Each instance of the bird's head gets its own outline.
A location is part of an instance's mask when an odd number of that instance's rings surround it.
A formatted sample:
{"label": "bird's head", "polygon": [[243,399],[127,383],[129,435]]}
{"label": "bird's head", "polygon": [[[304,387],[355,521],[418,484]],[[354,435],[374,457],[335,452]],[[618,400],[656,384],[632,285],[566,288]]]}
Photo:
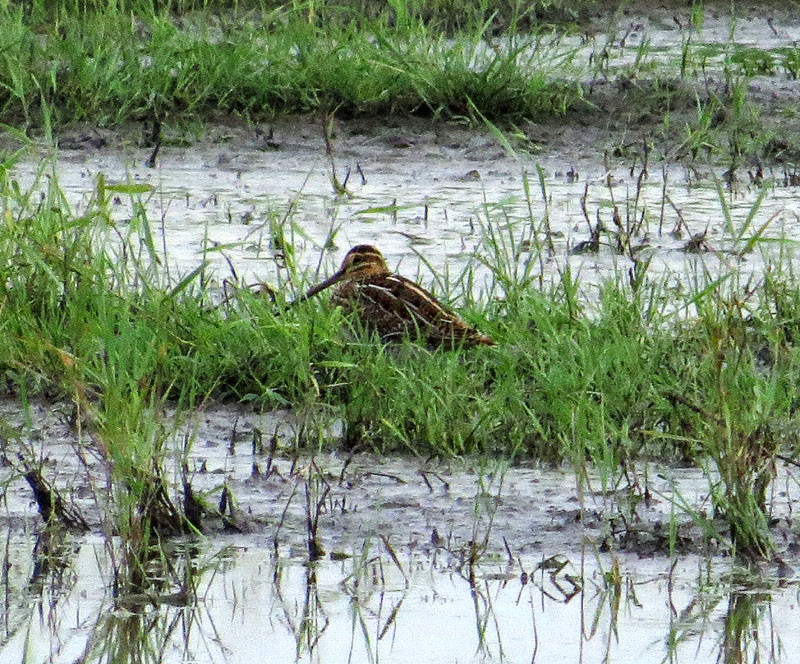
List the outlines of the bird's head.
{"label": "bird's head", "polygon": [[307,299],[340,281],[350,279],[361,279],[371,276],[390,273],[385,260],[379,249],[371,245],[357,245],[347,253],[338,271],[324,281],[310,289],[302,299]]}

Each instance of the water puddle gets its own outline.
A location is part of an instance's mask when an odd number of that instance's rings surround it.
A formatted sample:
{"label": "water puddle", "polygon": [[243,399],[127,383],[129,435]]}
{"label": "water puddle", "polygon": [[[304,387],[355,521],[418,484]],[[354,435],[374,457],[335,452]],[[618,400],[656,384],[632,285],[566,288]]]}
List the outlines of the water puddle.
{"label": "water puddle", "polygon": [[[645,11],[628,10],[614,28],[609,30],[608,21],[598,20],[585,34],[568,38],[563,41],[578,49],[582,60],[588,59],[591,54],[603,53],[611,67],[625,67],[641,61],[658,65],[680,65],[680,58],[685,55],[682,48],[686,43],[697,49],[689,55],[702,60],[704,71],[716,75],[721,73],[724,56],[750,49],[758,49],[776,54],[789,52],[800,44],[800,22],[789,12],[764,10],[756,14],[731,13],[728,8],[706,7],[703,12],[682,11],[671,8],[649,8]],[[784,70],[780,72],[787,80],[794,77]],[[696,13],[694,25],[691,16]]]}
{"label": "water puddle", "polygon": [[[527,556],[510,563],[480,564],[470,578],[443,555],[389,552],[380,542],[365,546],[350,559],[309,564],[277,556],[259,544],[243,544],[240,538],[219,538],[199,545],[210,553],[177,559],[176,564],[191,566],[197,597],[163,596],[157,599],[112,598],[106,595],[109,562],[102,542],[85,541],[69,559],[58,583],[41,588],[23,565],[15,565],[12,576],[26,600],[7,615],[1,655],[8,661],[49,662],[91,661],[129,656],[126,661],[201,662],[305,661],[314,662],[582,662],[721,661],[792,662],[800,651],[797,629],[797,585],[774,580],[769,587],[753,590],[720,578],[719,567],[692,556],[675,561],[566,551],[551,563]],[[20,542],[12,542],[19,560],[31,561]]]}
{"label": "water puddle", "polygon": [[[617,231],[611,211],[616,204],[623,225],[639,227],[630,240],[638,259],[651,258],[650,273],[660,279],[664,274],[684,285],[706,269],[712,276],[738,270],[744,280],[763,271],[765,263],[791,256],[800,237],[796,188],[776,181],[768,187],[756,216],[747,218],[760,196],[760,187],[741,185],[735,195],[724,194],[731,221],[724,216],[718,190],[708,178],[698,184],[693,173],[677,165],[662,173],[654,168],[646,179],[619,163],[609,173],[598,161],[551,156],[510,158],[487,140],[473,152],[469,146],[476,138],[438,137],[433,130],[417,135],[414,149],[388,148],[384,130],[375,128],[375,136],[352,134],[339,139],[338,168],[360,169],[366,180],[351,174],[350,197],[341,200],[333,195],[316,126],[283,124],[277,131],[278,140],[287,139],[282,151],[265,153],[250,143],[243,130],[226,145],[205,141],[191,148],[164,149],[157,169],[143,167],[146,151],[59,152],[52,172],[76,214],[82,214],[93,195],[96,178],[102,173],[108,182],[151,184],[153,192],[135,200],[118,194],[113,212],[124,234],[138,204],[146,209],[163,263],[176,279],[207,260],[219,282],[236,277],[250,284],[257,281],[277,284],[285,256],[275,239],[282,234],[304,267],[330,274],[350,247],[364,242],[377,245],[394,269],[430,284],[432,278],[420,255],[440,275],[458,275],[477,253],[491,261],[485,242],[516,242],[509,261],[521,265],[532,258],[548,284],[569,265],[587,292],[600,281],[628,271],[634,261],[615,250]],[[599,220],[604,227],[597,253],[573,254],[573,250],[588,239]],[[38,161],[19,164],[13,172],[23,188],[33,186]],[[554,254],[540,260],[525,242],[534,226],[533,243],[552,243]],[[692,235],[705,234],[699,253],[685,250]],[[537,166],[543,169],[547,207],[539,188]],[[320,265],[320,252],[332,236],[336,250],[328,252]],[[102,241],[113,245],[117,236],[110,228]],[[464,140],[455,148],[441,142]],[[309,137],[297,141],[301,127]],[[488,283],[478,278],[478,289]],[[549,217],[549,235],[543,220]],[[740,254],[752,237],[752,246]]]}
{"label": "water puddle", "polygon": [[[708,479],[696,469],[643,466],[634,475],[641,488],[632,491],[591,474],[581,487],[571,470],[506,465],[502,462],[465,459],[447,462],[328,453],[311,456],[286,456],[298,421],[291,414],[261,415],[221,407],[204,411],[175,434],[176,459],[187,434],[195,440],[188,458],[193,488],[214,503],[225,490],[236,505],[235,531],[210,521],[205,536],[171,541],[151,562],[139,592],[115,591],[115,572],[123,555],[116,537],[102,537],[105,479],[90,440],[81,441],[63,414],[68,408],[34,403],[26,415],[9,400],[1,408],[4,419],[24,429],[23,444],[37,448],[50,477],[92,523],[92,535],[61,539],[39,533],[40,524],[28,485],[8,467],[2,469],[4,541],[4,605],[0,612],[0,661],[53,662],[104,661],[125,656],[127,661],[202,662],[228,661],[395,662],[583,662],[720,661],[794,662],[798,654],[798,556],[792,526],[792,505],[800,496],[800,486],[793,468],[781,467],[769,498],[781,560],[748,571],[737,568],[729,557],[704,551],[703,536],[681,504],[701,512],[710,510]],[[276,455],[255,444],[260,432],[274,432],[278,439]],[[320,560],[309,562],[309,514],[318,521],[314,533]],[[670,539],[676,544],[676,555],[668,555]]]}

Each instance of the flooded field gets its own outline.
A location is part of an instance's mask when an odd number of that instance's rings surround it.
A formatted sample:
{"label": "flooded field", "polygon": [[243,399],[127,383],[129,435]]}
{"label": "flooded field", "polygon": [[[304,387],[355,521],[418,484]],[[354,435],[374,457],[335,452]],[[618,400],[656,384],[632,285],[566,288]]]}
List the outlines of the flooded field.
{"label": "flooded field", "polygon": [[[218,408],[186,425],[197,440],[190,458],[193,487],[215,502],[225,491],[237,498],[231,521],[200,536],[173,540],[151,563],[140,593],[115,592],[115,571],[124,553],[97,509],[105,499],[101,469],[90,440],[79,441],[56,406],[40,404],[29,411],[28,444],[40,446],[43,461],[61,487],[81,487],[72,498],[91,522],[91,536],[40,535],[27,484],[21,478],[5,484],[3,655],[4,661],[49,662],[95,661],[127,655],[132,661],[312,661],[472,662],[487,661],[682,662],[689,656],[700,662],[737,661],[792,662],[800,649],[796,624],[798,608],[798,559],[791,509],[800,492],[795,469],[781,469],[769,499],[782,558],[755,568],[740,567],[727,557],[704,554],[702,534],[680,506],[709,510],[709,481],[699,470],[642,467],[635,475],[647,500],[591,476],[581,489],[572,471],[518,467],[485,460],[438,462],[332,454],[287,458],[253,450],[254,432],[274,429],[282,450],[296,424],[289,415],[262,416]],[[12,402],[2,408],[8,420],[20,418]],[[676,557],[665,556],[671,539],[676,547]],[[313,537],[316,560],[310,560],[309,543]]]}
{"label": "flooded field", "polygon": [[[564,551],[558,558],[561,570],[536,569],[541,560],[526,557],[512,563],[481,564],[471,581],[443,553],[399,551],[395,562],[378,540],[344,561],[323,560],[310,567],[290,558],[276,557],[268,548],[226,536],[202,546],[219,553],[188,561],[177,556],[177,566],[192,564],[197,597],[113,599],[104,594],[106,554],[102,542],[85,541],[71,557],[60,585],[42,592],[35,580],[15,596],[26,604],[13,610],[13,630],[3,650],[8,661],[89,661],[127,649],[141,661],[222,661],[239,663],[257,661],[526,662],[683,662],[689,658],[699,662],[738,661],[791,662],[800,647],[796,631],[797,585],[774,579],[758,590],[719,580],[719,571],[693,555],[665,566],[663,558],[597,555],[583,551]],[[29,551],[14,550],[21,560]],[[30,570],[12,570],[22,576]]]}
{"label": "flooded field", "polygon": [[[169,482],[179,488],[184,461],[194,491],[223,515],[202,532],[170,540],[138,575],[139,593],[127,592],[118,580],[127,553],[104,511],[110,501],[110,471],[90,427],[84,428],[71,403],[10,399],[0,404],[3,429],[0,518],[3,550],[0,662],[390,662],[781,663],[800,662],[800,557],[793,511],[800,491],[796,464],[782,459],[767,498],[777,557],[760,565],[743,566],[723,546],[709,550],[704,526],[729,527],[713,513],[714,470],[641,463],[603,476],[585,466],[556,468],[501,460],[390,458],[345,452],[298,453],[300,433],[315,413],[211,405],[192,416],[167,414]],[[691,163],[648,144],[648,130],[622,135],[595,127],[531,125],[507,144],[492,131],[417,119],[336,119],[331,156],[326,154],[321,116],[276,120],[272,126],[216,125],[194,140],[168,134],[154,161],[136,126],[114,133],[92,127],[65,132],[57,149],[37,147],[9,172],[22,189],[42,190],[54,180],[75,215],[84,214],[106,194],[117,226],[98,230],[97,242],[121,252],[121,237],[151,234],[161,268],[174,283],[206,262],[210,282],[266,283],[294,298],[308,284],[288,283],[287,261],[297,260],[311,282],[334,271],[350,246],[374,243],[393,269],[442,293],[453,275],[474,270],[473,296],[500,298],[485,260],[491,245],[502,247],[517,270],[533,261],[542,286],[558,281],[567,269],[590,300],[603,280],[627,278],[630,270],[649,260],[648,276],[676,291],[728,274],[756,290],[766,265],[779,262],[790,269],[800,235],[799,176],[793,163],[743,163],[732,178],[720,163]],[[644,23],[630,21],[611,44],[614,67],[625,67],[646,51],[656,65],[673,66],[680,54],[681,22],[655,13]],[[88,520],[88,535],[45,532],[10,440],[20,445]],[[795,47],[800,26],[751,20],[735,26],[739,46]],[[753,80],[753,94],[792,99],[799,83],[780,72]],[[711,68],[733,31],[728,21],[709,19],[703,35]],[[558,46],[572,58],[588,58],[603,37],[567,36]],[[343,423],[322,417],[320,439],[340,440]]]}
{"label": "flooded field", "polygon": [[[646,174],[638,164],[612,160],[608,168],[595,156],[573,149],[561,154],[508,156],[488,134],[426,125],[389,128],[368,123],[345,123],[337,145],[336,167],[340,180],[348,173],[348,196],[334,197],[320,126],[312,119],[277,122],[274,137],[281,149],[265,152],[248,129],[213,129],[210,137],[188,148],[163,148],[156,169],[144,166],[150,150],[114,149],[60,149],[52,171],[77,214],[93,199],[96,177],[102,173],[108,183],[148,185],[153,191],[139,196],[116,195],[114,216],[123,224],[135,218],[134,207],[144,206],[165,264],[175,275],[186,274],[206,260],[219,281],[230,279],[277,284],[284,259],[282,242],[289,242],[300,261],[313,271],[331,273],[351,245],[374,243],[401,273],[431,283],[432,276],[418,254],[439,274],[456,274],[484,253],[487,229],[515,246],[520,265],[533,256],[528,243],[552,244],[554,252],[540,265],[546,283],[570,266],[585,287],[626,271],[633,261],[615,247],[617,234],[631,230],[632,253],[640,259],[652,257],[651,270],[682,284],[704,268],[717,275],[735,267],[745,276],[760,273],[764,261],[794,251],[799,229],[796,179],[781,171],[766,172],[763,186],[743,180],[731,194],[722,182],[722,170],[698,172],[680,165],[651,164]],[[598,251],[572,254],[577,246],[590,240],[598,221],[603,227]],[[39,164],[27,163],[14,170],[23,188],[33,182]],[[685,250],[693,235],[704,237],[701,252]],[[723,190],[731,221],[726,220],[714,176]],[[611,216],[617,204],[624,229],[616,226]],[[755,237],[746,254],[740,251]],[[755,218],[748,217],[758,201]],[[541,169],[544,196],[537,169]]]}
{"label": "flooded field", "polygon": [[[331,272],[351,245],[375,243],[393,268],[431,283],[430,267],[439,273],[458,274],[468,262],[479,272],[487,231],[514,245],[510,250],[520,264],[532,257],[532,246],[549,248],[539,268],[546,282],[570,267],[585,287],[624,271],[636,260],[650,259],[653,273],[668,274],[674,286],[705,270],[717,275],[735,268],[745,276],[760,273],[764,262],[792,252],[798,239],[797,171],[790,154],[769,165],[750,159],[738,165],[729,188],[725,165],[698,156],[687,165],[695,118],[676,112],[671,146],[652,144],[655,128],[643,121],[641,129],[618,129],[615,115],[605,125],[528,124],[502,143],[490,130],[410,119],[341,120],[334,123],[331,158],[326,155],[322,115],[277,120],[267,127],[217,126],[198,136],[166,133],[154,165],[147,165],[154,148],[144,139],[145,127],[119,133],[88,127],[63,134],[57,153],[46,149],[12,170],[23,188],[42,178],[54,177],[78,215],[95,199],[98,175],[109,185],[137,185],[147,191],[113,196],[114,218],[137,229],[136,217],[146,211],[166,268],[183,275],[207,260],[219,281],[232,278],[278,284],[287,244],[299,262],[315,272]],[[655,69],[676,67],[686,43],[700,49],[709,95],[724,94],[721,57],[733,49],[759,48],[768,53],[794,48],[800,29],[791,17],[735,19],[710,12],[700,29],[691,29],[670,12],[656,10],[647,15],[632,14],[612,32],[555,39],[552,48],[538,42],[534,50],[583,64],[602,52],[615,75],[643,57]],[[798,78],[776,66],[749,80],[748,95],[765,103],[764,114],[792,115],[784,106],[800,92]],[[592,94],[615,97],[615,87],[602,78],[591,83]],[[575,251],[591,239],[599,224],[599,251]],[[345,185],[347,193],[336,195],[332,178]],[[620,118],[632,110],[619,107]]]}

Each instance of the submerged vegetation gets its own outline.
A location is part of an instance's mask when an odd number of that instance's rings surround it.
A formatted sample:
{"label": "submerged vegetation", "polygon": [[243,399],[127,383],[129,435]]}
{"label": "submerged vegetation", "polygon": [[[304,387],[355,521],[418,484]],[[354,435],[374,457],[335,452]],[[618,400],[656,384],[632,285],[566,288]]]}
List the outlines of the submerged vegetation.
{"label": "submerged vegetation", "polygon": [[[0,249],[0,387],[23,418],[0,418],[1,498],[26,481],[45,524],[33,550],[35,566],[25,591],[34,596],[51,570],[59,597],[72,533],[99,532],[107,594],[83,656],[86,661],[160,661],[182,618],[186,653],[193,628],[212,644],[195,614],[230,552],[205,556],[196,534],[250,532],[255,518],[235,493],[248,481],[271,502],[273,557],[266,566],[288,623],[293,602],[297,656],[313,652],[328,624],[316,581],[324,556],[348,563],[336,586],[349,597],[351,629],[360,624],[372,659],[370,616],[385,617],[377,640],[392,632],[405,592],[387,612],[395,587],[409,591],[419,531],[406,548],[393,532],[364,535],[352,551],[331,550],[327,517],[358,520],[359,536],[370,528],[357,501],[381,502],[366,485],[349,494],[350,468],[384,455],[463,460],[475,467],[474,501],[452,498],[447,478],[415,466],[398,474],[364,473],[419,490],[408,503],[441,488],[441,505],[459,502],[467,536],[430,527],[430,551],[468,584],[477,619],[479,651],[490,643],[497,584],[524,589],[565,604],[594,587],[596,614],[579,633],[580,651],[607,618],[609,661],[621,606],[640,606],[632,580],[621,572],[618,552],[716,552],[747,562],[772,560],[796,544],[790,515],[776,528],[777,468],[797,466],[797,386],[800,382],[800,280],[794,268],[795,242],[774,230],[761,205],[780,187],[798,187],[800,150],[790,137],[797,110],[754,93],[756,77],[798,79],[800,49],[746,46],[701,38],[707,3],[695,2],[675,19],[680,46],[665,57],[636,25],[597,34],[596,10],[623,17],[630,3],[593,0],[475,3],[457,0],[274,2],[38,0],[0,5]],[[537,184],[523,165],[517,206],[492,201],[471,212],[458,266],[427,270],[413,277],[458,315],[449,319],[475,346],[395,338],[389,343],[325,292],[302,298],[321,270],[347,251],[335,212],[324,242],[302,227],[310,214],[301,195],[240,220],[254,229],[239,246],[197,240],[204,253],[180,273],[175,263],[168,222],[153,218],[153,199],[175,197],[140,180],[114,181],[89,167],[85,195],[77,206],[62,187],[60,165],[47,157],[29,182],[15,172],[45,142],[48,151],[78,123],[97,129],[138,122],[153,167],[162,146],[184,142],[196,127],[233,117],[250,126],[292,112],[311,112],[322,129],[319,150],[333,191],[324,204],[334,208],[351,196],[347,176],[337,177],[337,118],[376,114],[414,115],[483,126],[507,154],[540,149],[532,123],[575,120],[622,128],[604,154],[606,195],[593,199],[586,184],[574,233],[587,226],[587,240],[566,244],[550,224],[558,209],[541,166]],[[493,533],[512,464],[555,465],[574,473],[578,501],[558,517],[581,523],[584,542],[580,575],[558,554],[526,568],[514,542]],[[722,583],[732,591],[720,653],[740,661],[758,638],[763,598],[748,591],[764,584],[756,565]],[[672,603],[674,563],[667,576],[670,613],[667,653],[671,659],[724,597],[705,560],[688,608],[680,614]],[[207,469],[195,420],[214,405],[231,417],[225,469]],[[674,163],[683,164],[689,191],[714,199],[720,221],[691,231],[670,191]],[[78,486],[65,483],[31,419],[58,411]],[[248,424],[247,480],[226,468],[243,437],[238,415],[270,423],[279,411],[292,417],[286,436]],[[302,541],[304,600],[280,597],[287,551]],[[686,499],[662,466],[698,467],[709,484],[698,501]],[[231,250],[267,260],[268,283],[247,284]],[[664,270],[653,238],[680,237],[683,271]],[[578,253],[610,258],[603,280],[590,286],[576,270]],[[5,595],[13,599],[15,567],[8,534],[3,562]],[[615,186],[610,160],[630,162],[630,191]],[[357,213],[398,217],[403,200]],[[642,183],[661,167],[660,201]],[[282,149],[269,130],[255,128],[267,151]],[[23,634],[6,612],[5,635]],[[496,562],[499,574],[484,576],[480,566]],[[331,450],[336,470],[319,459]]]}

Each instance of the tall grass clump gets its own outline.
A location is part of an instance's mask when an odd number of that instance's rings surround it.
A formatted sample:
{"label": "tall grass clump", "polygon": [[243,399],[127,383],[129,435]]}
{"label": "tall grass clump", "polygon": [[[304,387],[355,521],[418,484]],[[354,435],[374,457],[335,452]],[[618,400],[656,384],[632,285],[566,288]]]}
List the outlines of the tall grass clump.
{"label": "tall grass clump", "polygon": [[788,353],[783,341],[782,323],[774,318],[768,290],[760,302],[746,302],[734,288],[723,288],[715,297],[698,302],[698,320],[695,330],[703,352],[698,359],[697,384],[693,392],[688,392],[677,402],[702,414],[697,435],[700,444],[696,460],[702,466],[709,462],[717,480],[712,483],[712,496],[716,508],[730,526],[732,542],[736,551],[750,557],[763,557],[771,552],[773,545],[769,534],[768,489],[774,477],[777,456],[788,432],[795,401],[797,365],[794,351]]}
{"label": "tall grass clump", "polygon": [[[100,510],[103,530],[113,551],[117,549],[110,536],[121,536],[121,557],[115,566],[117,584],[140,584],[154,545],[161,538],[194,528],[171,493],[167,476],[167,463],[176,452],[167,443],[171,432],[163,423],[163,401],[173,386],[165,362],[170,344],[179,344],[180,323],[167,330],[173,306],[172,293],[158,288],[158,279],[148,259],[140,259],[123,240],[117,255],[106,249],[113,223],[108,215],[105,187],[99,182],[92,202],[84,215],[74,216],[53,178],[42,178],[26,193],[4,171],[0,179],[3,202],[0,236],[0,299],[3,311],[3,331],[6,342],[0,360],[9,387],[28,394],[44,394],[71,402],[78,457],[99,459],[105,477],[87,476]],[[182,391],[179,396],[191,401],[196,395]]]}
{"label": "tall grass clump", "polygon": [[579,97],[569,50],[536,38],[512,40],[507,48],[492,48],[493,22],[483,8],[451,34],[441,24],[424,19],[425,12],[399,1],[367,18],[346,5],[336,8],[316,3],[215,9],[210,4],[192,12],[192,3],[122,3],[90,8],[59,2],[25,8],[11,5],[0,7],[0,37],[6,46],[0,65],[0,105],[6,118],[15,118],[27,128],[41,127],[43,106],[49,108],[57,125],[86,121],[106,126],[139,119],[175,123],[199,117],[209,119],[232,113],[259,121],[281,112],[339,109],[357,114],[396,111],[434,113],[450,117],[466,115],[471,102],[487,117],[532,117],[562,111]]}

